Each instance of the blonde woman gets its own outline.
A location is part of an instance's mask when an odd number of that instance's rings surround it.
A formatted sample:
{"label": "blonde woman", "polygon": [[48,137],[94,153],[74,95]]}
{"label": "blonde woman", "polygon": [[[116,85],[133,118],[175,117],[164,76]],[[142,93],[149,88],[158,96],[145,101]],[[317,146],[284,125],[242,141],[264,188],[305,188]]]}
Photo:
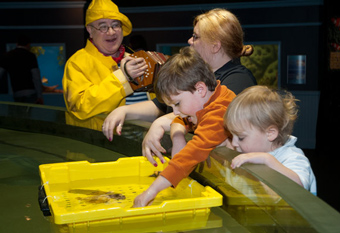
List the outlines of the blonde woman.
{"label": "blonde woman", "polygon": [[244,46],[243,41],[244,34],[241,26],[236,16],[227,10],[217,8],[196,17],[194,21],[194,29],[192,37],[188,41],[191,47],[193,47],[211,67],[215,74],[216,79],[219,80],[236,94],[237,94],[246,88],[257,84],[255,79],[251,72],[247,68],[240,64],[239,58],[242,56],[250,56],[253,52],[253,47],[249,45]]}

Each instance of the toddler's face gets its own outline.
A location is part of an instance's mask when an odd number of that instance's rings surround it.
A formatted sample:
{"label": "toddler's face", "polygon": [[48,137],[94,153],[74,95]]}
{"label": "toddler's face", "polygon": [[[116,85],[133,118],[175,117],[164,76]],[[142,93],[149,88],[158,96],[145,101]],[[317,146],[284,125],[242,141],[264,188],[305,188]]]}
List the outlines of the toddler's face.
{"label": "toddler's face", "polygon": [[272,144],[270,140],[268,140],[267,133],[259,130],[258,128],[249,126],[244,129],[240,131],[242,133],[234,134],[233,135],[232,145],[236,148],[237,151],[242,153],[259,152],[270,152],[272,149]]}
{"label": "toddler's face", "polygon": [[192,93],[188,91],[182,91],[177,95],[171,95],[169,101],[164,100],[167,105],[172,107],[173,109],[174,114],[183,118],[188,117],[188,120],[194,124],[197,124],[197,119],[196,112],[203,109],[203,104],[200,100],[202,99],[199,96],[197,89],[196,91]]}

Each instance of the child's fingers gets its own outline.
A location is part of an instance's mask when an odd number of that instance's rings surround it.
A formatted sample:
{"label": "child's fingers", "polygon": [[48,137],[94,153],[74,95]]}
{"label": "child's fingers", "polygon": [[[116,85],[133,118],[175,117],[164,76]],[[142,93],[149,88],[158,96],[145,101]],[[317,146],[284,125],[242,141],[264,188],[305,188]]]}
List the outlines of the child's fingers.
{"label": "child's fingers", "polygon": [[242,163],[238,156],[236,157],[231,161],[231,165],[230,165],[232,169],[234,169],[241,166],[242,164]]}

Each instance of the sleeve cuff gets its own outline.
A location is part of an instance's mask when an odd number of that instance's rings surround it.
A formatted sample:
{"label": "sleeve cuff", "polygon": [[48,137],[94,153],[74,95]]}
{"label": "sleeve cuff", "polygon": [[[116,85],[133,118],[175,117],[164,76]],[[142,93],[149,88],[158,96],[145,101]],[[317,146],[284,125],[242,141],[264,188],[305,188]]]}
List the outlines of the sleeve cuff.
{"label": "sleeve cuff", "polygon": [[126,96],[127,96],[133,93],[133,89],[131,88],[130,84],[127,80],[125,76],[121,70],[119,69],[113,72],[113,73],[121,83],[125,91]]}
{"label": "sleeve cuff", "polygon": [[186,177],[187,177],[187,175],[180,171],[178,167],[171,161],[170,161],[168,166],[162,171],[160,175],[161,175],[165,178],[171,183],[174,188],[180,183],[180,181]]}

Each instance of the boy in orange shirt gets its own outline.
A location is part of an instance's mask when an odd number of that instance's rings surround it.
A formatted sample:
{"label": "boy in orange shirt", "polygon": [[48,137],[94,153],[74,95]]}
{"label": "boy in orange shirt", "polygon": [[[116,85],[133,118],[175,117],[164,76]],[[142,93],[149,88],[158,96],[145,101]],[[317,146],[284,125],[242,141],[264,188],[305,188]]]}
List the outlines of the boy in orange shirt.
{"label": "boy in orange shirt", "polygon": [[[162,67],[155,82],[155,91],[158,99],[173,108],[174,113],[178,116],[173,122],[181,122],[188,130],[191,126],[194,130],[194,137],[178,153],[173,156],[168,165],[146,191],[145,191],[134,199],[134,207],[141,207],[150,204],[159,192],[171,186],[176,187],[180,181],[189,175],[199,163],[207,159],[211,150],[218,146],[226,140],[230,134],[224,130],[223,123],[223,117],[229,104],[236,95],[225,86],[221,86],[219,81],[216,81],[214,74],[206,63],[195,50],[189,47],[185,47],[177,54],[171,57]],[[175,134],[172,138],[175,147],[175,138]],[[149,162],[154,161],[153,158],[148,158]],[[179,134],[181,138],[184,134]],[[162,162],[164,158],[160,158]]]}

